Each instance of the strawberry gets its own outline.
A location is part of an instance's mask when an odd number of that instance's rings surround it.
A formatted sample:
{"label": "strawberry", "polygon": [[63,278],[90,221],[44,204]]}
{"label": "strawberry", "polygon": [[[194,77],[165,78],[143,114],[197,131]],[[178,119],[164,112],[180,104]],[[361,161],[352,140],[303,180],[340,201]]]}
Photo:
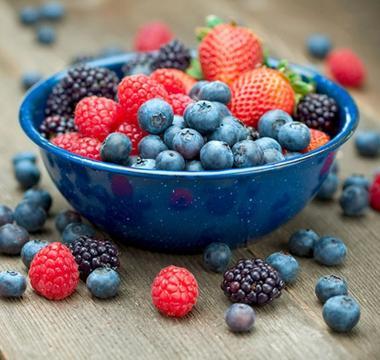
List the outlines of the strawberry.
{"label": "strawberry", "polygon": [[243,73],[253,69],[262,63],[263,59],[263,52],[260,40],[257,37],[250,29],[232,24],[220,24],[211,29],[203,39],[199,46],[199,58],[203,74],[205,79],[210,81],[219,80],[229,84],[239,77]]}
{"label": "strawberry", "polygon": [[232,97],[230,107],[233,115],[249,126],[256,128],[260,117],[267,111],[275,109],[280,109],[291,114],[295,105],[295,93],[289,81],[284,74],[277,70],[263,66],[243,74],[232,83],[231,87]]}

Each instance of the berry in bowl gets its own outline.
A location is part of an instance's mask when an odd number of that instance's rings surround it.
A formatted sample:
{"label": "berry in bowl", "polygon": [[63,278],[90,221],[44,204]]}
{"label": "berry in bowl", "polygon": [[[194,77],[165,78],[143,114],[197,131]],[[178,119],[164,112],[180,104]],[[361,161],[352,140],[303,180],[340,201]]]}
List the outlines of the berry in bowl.
{"label": "berry in bowl", "polygon": [[272,59],[264,60],[261,43],[250,29],[231,24],[222,23],[209,27],[200,37],[198,58],[177,39],[162,47],[158,52],[138,54],[131,53],[76,66],[37,84],[26,96],[20,109],[20,122],[26,134],[40,147],[43,161],[55,185],[72,206],[90,221],[116,238],[135,246],[158,251],[186,253],[200,251],[213,242],[222,242],[235,247],[259,238],[279,227],[300,212],[317,192],[328,173],[338,148],[351,136],[357,125],[358,115],[356,105],[346,91],[326,78],[305,68]]}

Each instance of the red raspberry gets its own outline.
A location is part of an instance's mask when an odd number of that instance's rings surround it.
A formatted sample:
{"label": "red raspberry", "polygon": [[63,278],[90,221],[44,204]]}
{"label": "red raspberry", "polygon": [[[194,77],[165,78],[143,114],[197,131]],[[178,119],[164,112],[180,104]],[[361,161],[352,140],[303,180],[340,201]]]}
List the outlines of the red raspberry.
{"label": "red raspberry", "polygon": [[30,266],[29,275],[31,285],[36,292],[41,295],[50,300],[61,300],[71,295],[75,290],[79,282],[79,273],[77,264],[69,249],[61,243],[57,242],[54,242],[39,251],[35,256]]}
{"label": "red raspberry", "polygon": [[369,194],[370,200],[370,204],[373,209],[380,212],[380,175],[376,175],[375,179],[372,184],[370,188]]}
{"label": "red raspberry", "polygon": [[183,116],[185,108],[189,104],[194,101],[187,95],[183,94],[172,94],[168,96],[168,103],[172,106],[174,114],[177,115]]}
{"label": "red raspberry", "polygon": [[114,101],[114,100],[102,97],[92,96],[83,99],[76,105],[74,122],[80,133],[85,136],[94,137],[102,141],[124,120],[124,114],[119,104]]}
{"label": "red raspberry", "polygon": [[169,27],[164,23],[156,21],[158,22],[153,22],[147,23],[140,27],[135,37],[134,42],[134,50],[139,51],[150,51],[157,50],[163,45],[169,42],[173,37],[173,35]]}
{"label": "red raspberry", "polygon": [[80,134],[76,133],[67,133],[65,134],[59,135],[53,139],[52,138],[52,143],[66,150],[82,156],[95,160],[100,160],[100,154],[101,142],[94,138],[81,136]]}
{"label": "red raspberry", "polygon": [[366,76],[366,72],[364,64],[361,60],[352,50],[348,49],[338,49],[330,52],[327,58],[327,67],[333,78],[343,86],[354,87],[360,87],[363,83]]}
{"label": "red raspberry", "polygon": [[168,94],[164,87],[153,79],[146,75],[138,74],[138,75],[125,76],[118,86],[118,99],[124,110],[126,117],[132,121],[137,123],[137,113],[140,106],[148,100],[155,98],[167,99]]}
{"label": "red raspberry", "polygon": [[186,94],[186,89],[185,85],[182,81],[176,74],[171,71],[173,69],[157,69],[149,76],[153,79],[164,86],[166,90],[169,94],[175,94],[179,93]]}
{"label": "red raspberry", "polygon": [[309,146],[305,149],[300,152],[304,153],[309,152],[318,148],[330,141],[330,136],[325,133],[325,132],[318,130],[314,129],[310,129],[311,135],[311,140]]}
{"label": "red raspberry", "polygon": [[134,155],[138,155],[138,144],[144,136],[148,135],[147,133],[140,128],[137,124],[131,123],[122,123],[116,131],[124,134],[128,136],[130,139],[132,143],[132,149],[131,154]]}
{"label": "red raspberry", "polygon": [[197,282],[194,276],[187,269],[171,265],[161,270],[154,280],[152,286],[151,292],[153,303],[160,312],[168,316],[178,317],[182,317],[191,311],[197,300],[199,291]]}

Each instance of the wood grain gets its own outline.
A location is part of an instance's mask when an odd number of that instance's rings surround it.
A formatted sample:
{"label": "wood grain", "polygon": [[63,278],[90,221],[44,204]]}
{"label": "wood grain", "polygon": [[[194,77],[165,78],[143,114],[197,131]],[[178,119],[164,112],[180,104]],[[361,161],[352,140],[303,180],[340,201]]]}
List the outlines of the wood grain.
{"label": "wood grain", "polygon": [[[122,287],[119,295],[111,301],[102,301],[92,298],[82,283],[75,295],[61,302],[49,302],[38,296],[29,288],[21,300],[0,300],[0,358],[11,359],[126,359],[233,359],[237,358],[262,359],[278,358],[283,359],[375,359],[380,357],[379,256],[380,226],[379,215],[372,212],[360,219],[342,218],[337,202],[323,203],[314,201],[296,218],[261,242],[234,251],[234,259],[250,256],[264,256],[283,248],[291,232],[301,227],[311,227],[323,235],[332,234],[344,239],[350,251],[345,265],[334,269],[323,267],[310,260],[300,259],[302,273],[296,284],[287,288],[282,297],[272,305],[257,310],[258,316],[255,330],[250,334],[235,336],[224,325],[223,314],[228,304],[219,288],[221,275],[207,273],[202,269],[200,256],[174,256],[146,252],[122,246]],[[321,30],[331,33],[337,46],[353,46],[366,60],[370,73],[366,90],[353,93],[362,110],[362,127],[380,126],[372,115],[378,111],[379,73],[377,62],[379,53],[378,20],[379,1],[327,1],[309,2],[303,1],[193,0],[157,1],[107,0],[66,1],[69,15],[63,24],[58,25],[58,43],[50,50],[34,44],[33,31],[18,26],[16,9],[27,1],[4,1],[0,2],[0,96],[1,122],[0,145],[2,170],[0,174],[0,202],[15,206],[22,196],[11,175],[10,158],[15,151],[34,148],[22,133],[17,123],[18,106],[22,96],[18,81],[22,71],[39,69],[47,74],[60,70],[75,53],[94,51],[110,43],[129,45],[132,34],[141,22],[151,18],[159,18],[171,23],[179,37],[194,45],[193,27],[201,23],[206,14],[216,12],[222,16],[236,18],[254,28],[274,53],[296,62],[310,62],[302,50],[305,33]],[[199,302],[192,313],[181,321],[164,318],[153,309],[150,300],[150,285],[156,273],[168,263],[188,267],[198,279],[201,291]],[[348,280],[350,292],[362,305],[362,318],[356,329],[348,335],[337,335],[328,330],[322,319],[321,308],[314,294],[314,284],[319,276],[332,273],[342,275]],[[354,172],[369,174],[379,163],[357,159],[351,143],[339,154],[342,177]],[[42,186],[54,194],[53,214],[67,206],[44,172]],[[26,273],[19,258],[0,256],[0,270],[13,269]],[[50,240],[59,240],[50,220],[45,231],[35,237]]]}

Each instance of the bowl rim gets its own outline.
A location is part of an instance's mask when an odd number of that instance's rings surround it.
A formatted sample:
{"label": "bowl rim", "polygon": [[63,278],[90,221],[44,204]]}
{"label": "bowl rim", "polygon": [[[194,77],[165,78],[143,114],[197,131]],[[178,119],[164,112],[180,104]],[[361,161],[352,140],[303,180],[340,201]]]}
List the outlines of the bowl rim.
{"label": "bowl rim", "polygon": [[[40,92],[46,88],[50,88],[62,78],[67,73],[67,69],[63,70],[36,84],[27,92],[22,101],[19,112],[19,121],[22,128],[26,135],[36,144],[42,149],[57,156],[98,171],[105,171],[117,174],[133,176],[138,176],[154,178],[161,177],[210,178],[225,178],[251,174],[257,174],[282,169],[306,161],[323,153],[329,153],[335,150],[348,140],[352,135],[358,125],[359,117],[359,112],[356,104],[352,97],[344,88],[323,76],[311,68],[294,64],[289,65],[296,71],[304,75],[310,76],[314,78],[317,84],[321,84],[334,90],[341,99],[340,107],[344,114],[345,121],[343,126],[337,135],[326,144],[316,149],[301,156],[284,160],[276,163],[244,168],[235,168],[223,170],[208,170],[196,172],[140,169],[88,159],[65,150],[53,144],[42,136],[38,130],[34,127],[32,121],[34,109],[33,106],[34,101],[39,97]],[[98,66],[109,67],[126,61],[136,54],[132,53],[128,53],[85,63],[92,67]],[[270,57],[269,64],[275,67],[279,60]]]}

